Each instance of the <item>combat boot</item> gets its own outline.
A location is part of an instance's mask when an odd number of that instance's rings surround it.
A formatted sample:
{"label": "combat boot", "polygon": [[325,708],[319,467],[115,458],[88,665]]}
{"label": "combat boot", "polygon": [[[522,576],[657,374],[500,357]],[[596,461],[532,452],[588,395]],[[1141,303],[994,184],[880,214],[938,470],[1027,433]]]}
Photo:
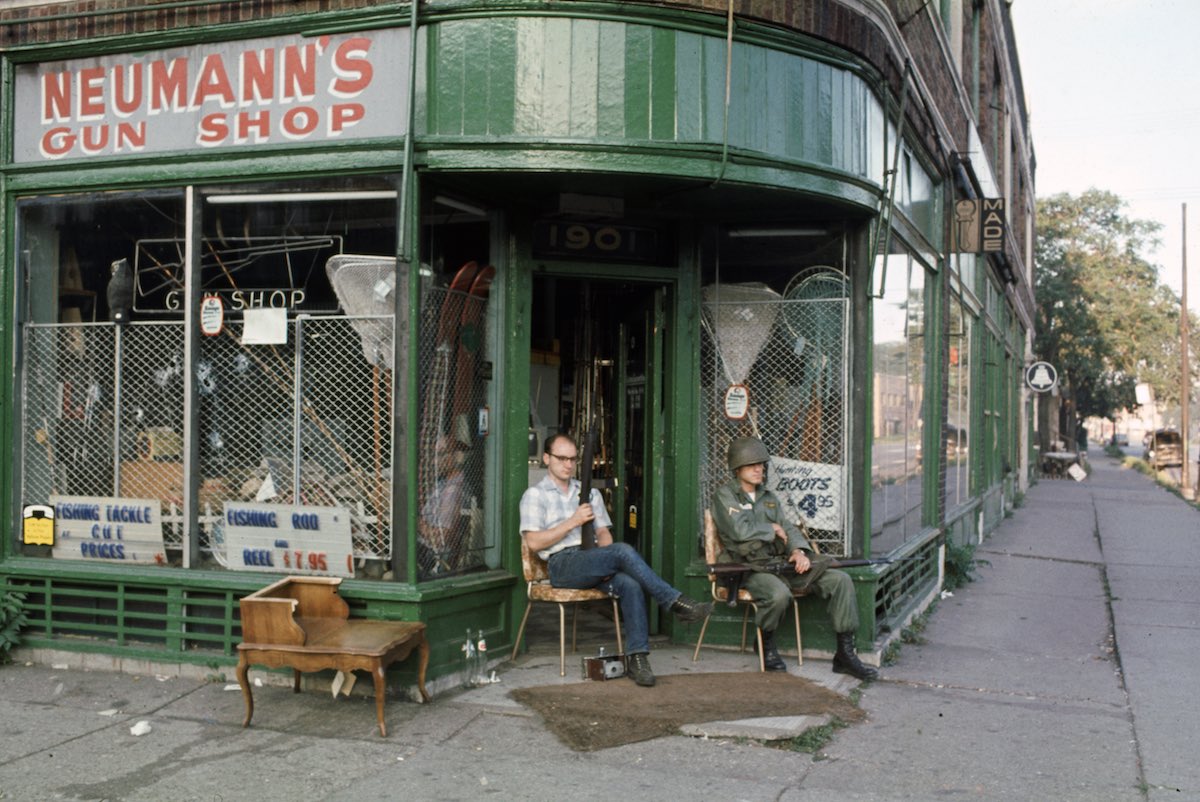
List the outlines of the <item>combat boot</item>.
{"label": "combat boot", "polygon": [[629,655],[626,665],[626,674],[634,680],[637,685],[650,688],[656,684],[656,678],[650,666],[647,652]]}
{"label": "combat boot", "polygon": [[687,622],[699,621],[708,617],[714,605],[710,602],[701,603],[681,594],[671,605],[669,610],[682,621]]}
{"label": "combat boot", "polygon": [[865,681],[878,679],[878,672],[862,663],[856,653],[853,632],[837,633],[837,650],[833,659],[833,671],[837,673],[848,674]]}
{"label": "combat boot", "polygon": [[779,653],[774,638],[774,632],[763,631],[762,635],[763,645],[763,665],[766,671],[771,672],[778,672],[788,670],[786,664]]}

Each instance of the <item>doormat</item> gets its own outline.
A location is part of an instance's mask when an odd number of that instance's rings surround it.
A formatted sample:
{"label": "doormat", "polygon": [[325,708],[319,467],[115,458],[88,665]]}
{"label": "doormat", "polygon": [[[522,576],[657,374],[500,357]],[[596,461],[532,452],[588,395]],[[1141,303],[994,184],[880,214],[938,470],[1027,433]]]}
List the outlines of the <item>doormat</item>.
{"label": "doormat", "polygon": [[683,724],[768,717],[833,715],[847,722],[860,721],[865,714],[845,697],[807,679],[784,673],[723,672],[658,676],[656,687],[642,688],[627,679],[523,688],[509,692],[511,697],[540,714],[548,729],[575,751],[593,751],[677,733]]}

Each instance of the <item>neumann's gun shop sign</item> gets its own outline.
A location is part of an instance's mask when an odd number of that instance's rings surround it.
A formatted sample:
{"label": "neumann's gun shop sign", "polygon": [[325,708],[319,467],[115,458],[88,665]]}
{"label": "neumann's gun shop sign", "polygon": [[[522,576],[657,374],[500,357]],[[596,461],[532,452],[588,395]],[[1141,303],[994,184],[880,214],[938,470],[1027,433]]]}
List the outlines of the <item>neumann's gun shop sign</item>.
{"label": "neumann's gun shop sign", "polygon": [[92,156],[120,156],[251,146],[402,136],[407,130],[409,31],[404,28],[311,37],[287,36],[192,46],[139,54],[121,54],[15,66],[14,118],[23,122],[14,127],[14,162],[29,163]]}
{"label": "neumann's gun shop sign", "polygon": [[803,521],[809,528],[831,531],[842,531],[842,506],[844,495],[844,474],[842,465],[810,462],[785,458],[772,455],[766,485],[781,501],[790,519]]}

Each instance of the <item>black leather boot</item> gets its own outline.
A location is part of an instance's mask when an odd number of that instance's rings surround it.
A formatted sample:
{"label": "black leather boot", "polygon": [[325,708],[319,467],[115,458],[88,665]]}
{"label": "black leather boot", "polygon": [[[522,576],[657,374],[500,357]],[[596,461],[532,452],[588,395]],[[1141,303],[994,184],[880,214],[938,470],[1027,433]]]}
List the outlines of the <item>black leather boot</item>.
{"label": "black leather boot", "polygon": [[764,630],[762,634],[763,644],[763,664],[766,671],[771,672],[778,672],[788,670],[786,664],[780,655],[774,640],[774,631],[769,632]]}
{"label": "black leather boot", "polygon": [[856,653],[853,631],[843,633],[837,633],[837,650],[833,659],[833,671],[837,673],[848,674],[865,681],[878,679],[878,672],[862,663]]}
{"label": "black leather boot", "polygon": [[626,662],[626,671],[628,676],[634,680],[637,685],[650,688],[656,684],[656,678],[650,666],[647,653],[637,653],[629,656]]}
{"label": "black leather boot", "polygon": [[680,595],[670,606],[670,612],[674,614],[682,621],[691,622],[703,620],[711,613],[713,606],[711,602],[698,602],[684,595]]}

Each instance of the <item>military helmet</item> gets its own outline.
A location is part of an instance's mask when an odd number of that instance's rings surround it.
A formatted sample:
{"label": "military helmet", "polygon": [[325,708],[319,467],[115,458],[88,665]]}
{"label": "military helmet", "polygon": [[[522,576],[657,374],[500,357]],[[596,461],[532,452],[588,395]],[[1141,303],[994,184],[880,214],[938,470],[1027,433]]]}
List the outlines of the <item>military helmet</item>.
{"label": "military helmet", "polygon": [[769,452],[761,440],[755,437],[739,437],[732,441],[727,452],[728,464],[730,471],[735,471],[744,466],[768,462],[770,458]]}

